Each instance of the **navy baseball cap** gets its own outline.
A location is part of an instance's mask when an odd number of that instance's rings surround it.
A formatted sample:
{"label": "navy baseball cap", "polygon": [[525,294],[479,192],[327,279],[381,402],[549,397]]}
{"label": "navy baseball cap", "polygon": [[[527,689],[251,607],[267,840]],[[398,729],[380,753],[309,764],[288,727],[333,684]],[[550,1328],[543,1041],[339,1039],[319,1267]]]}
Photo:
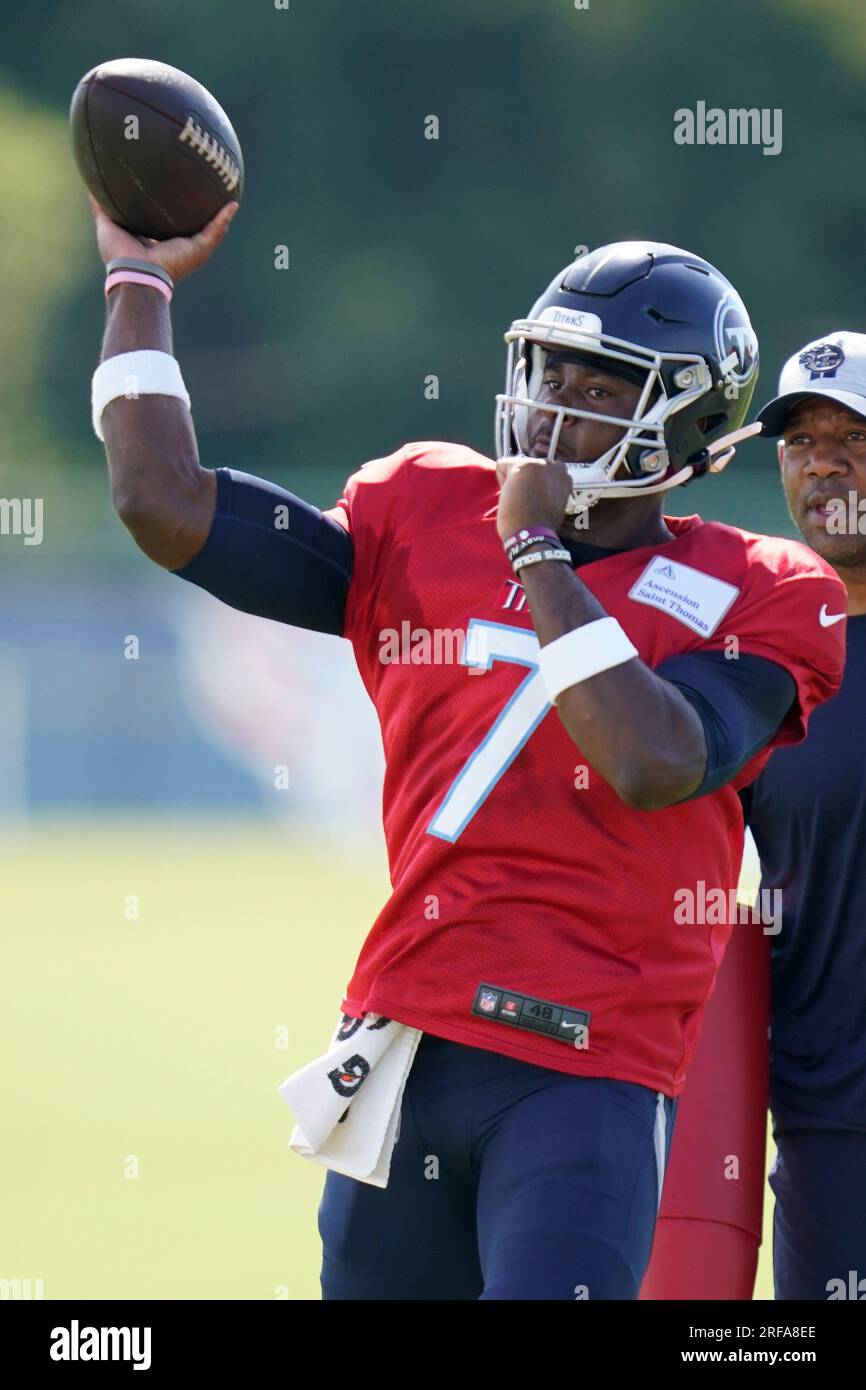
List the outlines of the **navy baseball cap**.
{"label": "navy baseball cap", "polygon": [[779,378],[778,395],[759,411],[756,418],[763,425],[762,436],[778,436],[783,433],[789,412],[798,401],[811,396],[828,396],[866,418],[866,335],[847,331],[834,331],[808,344],[785,363]]}

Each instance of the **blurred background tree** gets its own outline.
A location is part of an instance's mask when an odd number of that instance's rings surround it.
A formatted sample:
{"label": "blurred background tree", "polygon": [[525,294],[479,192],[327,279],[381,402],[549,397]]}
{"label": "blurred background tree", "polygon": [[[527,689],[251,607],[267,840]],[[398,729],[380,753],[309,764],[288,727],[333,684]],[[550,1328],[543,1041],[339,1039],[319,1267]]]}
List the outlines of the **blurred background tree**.
{"label": "blurred background tree", "polygon": [[[4,491],[41,489],[46,499],[46,558],[135,559],[109,512],[100,451],[88,425],[88,386],[101,332],[100,273],[64,124],[69,97],[83,71],[109,57],[146,54],[189,70],[215,92],[235,123],[248,161],[245,203],[225,249],[176,296],[176,344],[193,397],[203,460],[267,475],[325,505],[357,464],[412,438],[456,438],[490,452],[493,395],[502,384],[501,332],[572,255],[574,246],[643,235],[688,246],[717,264],[743,292],[761,338],[763,370],[758,396],[770,395],[781,360],[800,343],[833,326],[860,324],[851,282],[862,245],[866,192],[858,171],[866,104],[860,71],[866,44],[866,8],[854,0],[725,0],[594,1],[579,11],[567,0],[444,0],[406,5],[392,0],[293,0],[289,8],[215,0],[176,7],[135,0],[113,9],[100,0],[22,7],[3,2],[0,59],[0,159],[7,195],[0,236],[5,292],[0,434]],[[790,526],[777,496],[771,446],[750,443],[724,479],[678,495],[676,506],[775,531]],[[782,108],[783,153],[765,157],[758,147],[680,147],[673,141],[673,112],[702,98],[708,105]],[[275,247],[289,247],[290,269],[274,269]],[[424,399],[427,374],[439,377],[439,400]],[[426,116],[439,117],[439,140],[424,139]]]}

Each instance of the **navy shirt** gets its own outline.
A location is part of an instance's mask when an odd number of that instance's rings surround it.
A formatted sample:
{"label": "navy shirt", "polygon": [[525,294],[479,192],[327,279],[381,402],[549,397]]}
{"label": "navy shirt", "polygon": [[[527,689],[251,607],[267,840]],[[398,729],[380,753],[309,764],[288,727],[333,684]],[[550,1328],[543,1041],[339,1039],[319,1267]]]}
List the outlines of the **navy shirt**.
{"label": "navy shirt", "polygon": [[866,614],[848,619],[846,668],[840,692],[812,713],[805,742],[775,750],[760,777],[740,794],[761,860],[763,888],[781,890],[782,929],[772,940],[771,1103],[776,1121],[804,1126],[866,1130],[866,710]]}

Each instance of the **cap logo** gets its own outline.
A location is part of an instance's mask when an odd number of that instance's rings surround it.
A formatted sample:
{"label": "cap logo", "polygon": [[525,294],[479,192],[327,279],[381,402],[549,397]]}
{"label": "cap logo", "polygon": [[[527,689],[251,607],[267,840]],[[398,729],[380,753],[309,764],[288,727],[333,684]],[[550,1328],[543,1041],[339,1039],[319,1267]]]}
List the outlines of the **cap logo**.
{"label": "cap logo", "polygon": [[830,378],[835,377],[837,370],[845,362],[845,354],[840,346],[828,343],[822,343],[808,349],[801,353],[798,360],[800,367],[810,372],[810,381],[819,378]]}

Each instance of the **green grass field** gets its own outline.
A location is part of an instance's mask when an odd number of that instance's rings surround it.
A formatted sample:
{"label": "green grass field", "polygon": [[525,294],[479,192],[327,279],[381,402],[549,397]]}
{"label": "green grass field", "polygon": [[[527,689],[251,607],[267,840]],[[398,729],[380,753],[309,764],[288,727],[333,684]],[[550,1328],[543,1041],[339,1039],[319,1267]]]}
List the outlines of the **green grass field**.
{"label": "green grass field", "polygon": [[[263,823],[121,821],[41,822],[29,833],[5,831],[0,861],[5,912],[0,947],[0,1007],[5,1065],[0,1076],[0,1278],[42,1278],[45,1299],[308,1299],[319,1297],[316,1211],[324,1173],[287,1150],[292,1118],[276,1090],[282,1079],[325,1047],[358,946],[389,890],[384,859],[351,857],[340,844],[300,843]],[[769,1192],[757,1298],[772,1298],[769,1239],[772,1199]],[[288,1048],[274,1048],[281,1025],[289,1028]]]}

